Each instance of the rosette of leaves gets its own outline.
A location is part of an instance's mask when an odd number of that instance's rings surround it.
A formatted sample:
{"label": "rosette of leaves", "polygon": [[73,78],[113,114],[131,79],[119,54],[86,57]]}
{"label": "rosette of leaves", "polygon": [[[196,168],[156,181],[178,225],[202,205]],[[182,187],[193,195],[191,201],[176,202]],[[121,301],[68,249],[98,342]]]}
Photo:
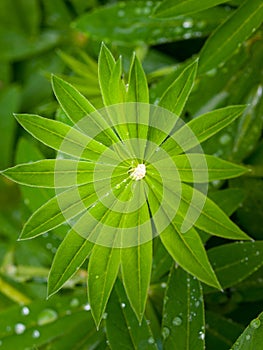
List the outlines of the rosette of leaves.
{"label": "rosette of leaves", "polygon": [[[62,143],[67,139],[66,156],[18,165],[2,172],[3,175],[21,184],[35,187],[60,188],[56,195],[33,213],[24,226],[20,239],[30,239],[62,225],[66,221],[70,222],[71,227],[56,253],[49,276],[48,287],[48,295],[55,294],[88,258],[88,297],[94,319],[98,327],[105,312],[108,300],[118,275],[120,275],[128,300],[139,321],[143,318],[151,276],[154,232],[158,234],[163,245],[177,264],[204,283],[220,289],[220,285],[207,257],[203,243],[197,231],[198,228],[209,234],[229,239],[250,239],[212,200],[192,185],[194,173],[200,174],[205,170],[199,167],[199,153],[191,153],[187,156],[184,152],[192,149],[224,128],[241,115],[246,106],[231,106],[213,111],[200,116],[174,131],[174,124],[170,128],[171,132],[168,136],[158,132],[145,123],[140,130],[138,125],[130,127],[123,118],[113,125],[97,111],[94,106],[71,85],[54,75],[52,79],[53,90],[62,109],[68,118],[68,124],[34,115],[15,115],[18,122],[34,137],[55,150],[60,151]],[[158,207],[161,207],[162,181],[146,159],[123,159],[120,148],[131,139],[138,137],[138,132],[143,133],[144,147],[151,141],[157,149],[164,149],[176,166],[181,181],[180,188],[180,204],[174,216],[162,232],[158,231],[159,223],[153,219]],[[99,59],[99,81],[102,98],[105,106],[120,104],[141,103],[146,107],[149,103],[148,85],[144,71],[136,55],[133,56],[127,82],[123,78],[121,57],[116,61],[110,51],[102,44]],[[189,64],[185,69],[163,94],[157,105],[173,114],[175,122],[181,114],[195,81],[198,61]],[[96,218],[96,222],[103,223],[100,227],[125,228],[124,222],[130,221],[137,230],[138,244],[123,247],[112,245],[96,244],[96,240],[89,238],[94,229],[92,222],[87,219],[86,213]],[[208,177],[197,176],[199,182],[226,179],[241,175],[248,171],[245,167],[230,163],[210,155],[202,155],[207,167]],[[110,180],[113,195],[128,207],[130,195],[136,192],[144,199],[144,205],[130,213],[114,211],[114,201],[107,207],[103,201],[108,190],[103,184]],[[187,214],[188,207],[193,197],[204,204],[202,210],[191,227],[182,233],[182,223]],[[101,132],[94,137],[89,135],[89,127],[81,129],[80,121],[88,116],[91,125],[102,125]],[[94,176],[97,171],[105,175],[100,178],[100,187],[95,189]],[[59,181],[54,181],[58,164],[62,174]],[[150,222],[145,232],[140,232],[140,225],[145,222]],[[194,134],[195,138],[185,138],[185,128]],[[101,162],[100,157],[106,151],[108,156],[107,162]],[[79,234],[77,227],[80,222],[84,228],[84,234]],[[173,139],[174,134],[184,147],[179,147]],[[166,207],[173,211],[173,200],[169,201]],[[105,168],[117,166],[115,170],[108,173]],[[147,238],[144,242],[139,237],[146,233]],[[61,199],[65,205],[62,212],[60,203]],[[78,196],[74,196],[77,187]],[[162,215],[167,215],[164,209]],[[70,215],[64,215],[66,210]]]}

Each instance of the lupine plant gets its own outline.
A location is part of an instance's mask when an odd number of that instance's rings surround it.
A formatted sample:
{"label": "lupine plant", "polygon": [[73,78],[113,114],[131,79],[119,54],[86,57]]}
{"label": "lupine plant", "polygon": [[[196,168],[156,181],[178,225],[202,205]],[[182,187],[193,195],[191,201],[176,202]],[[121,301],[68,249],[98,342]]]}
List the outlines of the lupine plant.
{"label": "lupine plant", "polygon": [[[24,305],[1,312],[0,348],[11,349],[18,344],[24,349],[176,349],[180,350],[219,349],[260,349],[263,336],[262,326],[263,316],[252,319],[247,329],[216,313],[218,309],[212,307],[214,297],[219,306],[221,297],[228,308],[226,300],[233,290],[228,289],[261,273],[263,244],[230,217],[244,202],[244,193],[234,185],[260,173],[258,166],[241,164],[239,157],[220,157],[213,143],[217,136],[223,144],[230,142],[229,133],[237,126],[244,129],[246,117],[258,101],[234,103],[215,108],[217,95],[191,118],[186,113],[186,105],[195,100],[198,89],[205,91],[203,83],[217,75],[217,70],[231,57],[233,46],[248,39],[262,21],[262,4],[258,0],[245,2],[213,33],[204,46],[199,57],[192,58],[175,70],[164,74],[168,78],[156,84],[160,71],[147,77],[138,53],[133,53],[128,67],[122,56],[114,53],[102,41],[97,63],[82,52],[86,66],[67,54],[59,54],[81,78],[51,75],[52,89],[58,104],[55,118],[42,117],[37,114],[14,114],[15,118],[22,128],[40,144],[48,147],[50,156],[43,159],[25,138],[20,145],[18,164],[1,171],[5,181],[17,182],[28,198],[35,198],[38,194],[41,199],[32,209],[32,215],[26,213],[18,244],[26,247],[40,239],[52,238],[57,246],[47,280],[47,300],[32,302],[26,295],[26,291],[17,291],[16,286],[0,279],[3,290],[13,292],[13,299]],[[166,1],[156,3],[149,1],[136,5],[138,18],[147,17],[145,34],[155,24],[160,22],[159,32],[152,33],[151,40],[161,43],[162,36],[171,23],[183,20],[183,29],[192,28],[194,21],[198,24],[213,7],[227,1]],[[95,31],[94,36],[103,35],[88,27],[107,11],[124,20],[134,4],[122,2],[84,15],[75,23],[75,27],[85,32]],[[85,66],[98,69],[98,90],[95,97],[87,98],[83,84],[89,85],[90,75],[81,74]],[[116,34],[108,33],[113,41],[122,41],[134,24],[130,23]],[[36,264],[33,278],[47,277],[47,270]],[[27,279],[27,270],[22,268],[19,275]],[[10,320],[17,320],[14,330],[10,330]],[[33,250],[35,262],[42,258]],[[135,29],[131,41],[139,38]],[[167,35],[168,42],[175,33],[171,31]]]}

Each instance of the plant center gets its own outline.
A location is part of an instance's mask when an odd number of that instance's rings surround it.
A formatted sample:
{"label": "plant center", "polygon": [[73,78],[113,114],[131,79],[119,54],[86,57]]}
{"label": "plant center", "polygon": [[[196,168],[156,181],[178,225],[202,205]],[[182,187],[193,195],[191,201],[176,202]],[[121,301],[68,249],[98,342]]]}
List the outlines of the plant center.
{"label": "plant center", "polygon": [[145,164],[138,164],[138,165],[130,170],[130,176],[133,180],[137,181],[143,179],[145,177],[146,173],[146,168]]}

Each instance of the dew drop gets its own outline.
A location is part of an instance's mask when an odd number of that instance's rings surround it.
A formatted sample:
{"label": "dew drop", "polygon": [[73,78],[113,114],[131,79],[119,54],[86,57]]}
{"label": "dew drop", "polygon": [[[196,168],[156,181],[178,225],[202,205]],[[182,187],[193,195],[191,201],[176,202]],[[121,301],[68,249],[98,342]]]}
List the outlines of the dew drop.
{"label": "dew drop", "polygon": [[172,322],[173,325],[176,326],[180,326],[182,323],[182,319],[181,318],[177,316],[177,317],[174,318]]}
{"label": "dew drop", "polygon": [[15,333],[19,335],[20,334],[24,333],[25,329],[26,331],[26,327],[25,325],[21,323],[17,323],[15,326]]}
{"label": "dew drop", "polygon": [[30,311],[28,307],[24,306],[26,307],[23,307],[21,311],[22,315],[26,316],[29,315]]}
{"label": "dew drop", "polygon": [[199,339],[204,340],[205,338],[205,333],[201,331],[199,333]]}
{"label": "dew drop", "polygon": [[192,28],[193,26],[193,22],[190,18],[189,20],[184,21],[182,25],[184,29],[185,28]]}
{"label": "dew drop", "polygon": [[79,306],[79,300],[77,298],[73,298],[70,302],[70,306],[72,307],[76,307]]}
{"label": "dew drop", "polygon": [[251,337],[248,333],[245,338],[247,339],[245,340],[250,340]]}
{"label": "dew drop", "polygon": [[150,344],[154,344],[155,342],[154,338],[153,337],[149,337],[151,338],[148,338],[148,343]]}
{"label": "dew drop", "polygon": [[163,288],[163,289],[167,287],[167,284],[164,282],[161,283],[161,288]]}
{"label": "dew drop", "polygon": [[91,307],[89,303],[88,303],[84,305],[83,309],[86,311],[90,311],[91,309]]}
{"label": "dew drop", "polygon": [[228,144],[231,140],[231,136],[228,134],[224,134],[219,138],[219,142],[223,145],[224,145]]}
{"label": "dew drop", "polygon": [[121,187],[120,184],[118,184],[114,187],[117,189],[121,189],[119,188]]}
{"label": "dew drop", "polygon": [[250,322],[250,326],[255,329],[258,329],[260,327],[261,323],[262,322],[258,319],[255,319]]}
{"label": "dew drop", "polygon": [[39,338],[40,336],[40,332],[38,330],[34,330],[32,334],[32,337],[35,338]]}
{"label": "dew drop", "polygon": [[96,274],[95,279],[99,279],[99,275],[97,275]]}
{"label": "dew drop", "polygon": [[125,308],[126,306],[126,305],[123,301],[121,304],[121,308]]}
{"label": "dew drop", "polygon": [[103,312],[102,319],[107,319],[108,313],[105,312],[104,314]]}
{"label": "dew drop", "polygon": [[48,324],[54,322],[57,318],[58,316],[56,311],[52,309],[45,309],[39,314],[37,322],[39,326],[40,325],[43,325]]}
{"label": "dew drop", "polygon": [[170,329],[167,327],[163,327],[162,331],[162,335],[164,339],[167,339],[170,334]]}

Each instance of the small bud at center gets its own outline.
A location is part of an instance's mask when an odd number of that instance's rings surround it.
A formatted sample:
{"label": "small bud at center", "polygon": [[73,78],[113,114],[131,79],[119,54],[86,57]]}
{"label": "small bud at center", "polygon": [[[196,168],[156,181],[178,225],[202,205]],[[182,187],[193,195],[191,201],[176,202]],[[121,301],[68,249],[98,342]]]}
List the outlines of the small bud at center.
{"label": "small bud at center", "polygon": [[130,176],[132,179],[137,181],[143,179],[145,177],[146,173],[146,168],[145,164],[138,164],[137,167],[133,168],[131,171]]}

